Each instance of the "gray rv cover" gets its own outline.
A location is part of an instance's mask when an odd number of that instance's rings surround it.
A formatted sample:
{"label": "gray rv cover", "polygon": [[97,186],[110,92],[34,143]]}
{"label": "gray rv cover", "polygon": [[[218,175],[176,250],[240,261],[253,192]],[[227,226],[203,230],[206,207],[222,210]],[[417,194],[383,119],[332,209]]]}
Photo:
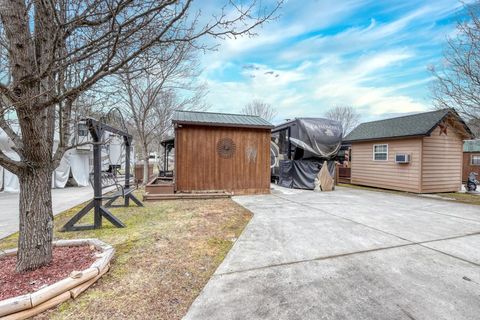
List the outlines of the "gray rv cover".
{"label": "gray rv cover", "polygon": [[[323,164],[321,161],[311,160],[282,160],[280,163],[280,170],[279,185],[283,187],[290,188],[314,190],[315,185],[315,179]],[[334,177],[335,165],[335,161],[328,161],[327,165],[330,175]]]}
{"label": "gray rv cover", "polygon": [[296,124],[293,128],[290,140],[292,144],[307,151],[313,155],[311,156],[329,159],[337,154],[341,146],[343,131],[341,123],[333,120],[317,118],[296,118]]}

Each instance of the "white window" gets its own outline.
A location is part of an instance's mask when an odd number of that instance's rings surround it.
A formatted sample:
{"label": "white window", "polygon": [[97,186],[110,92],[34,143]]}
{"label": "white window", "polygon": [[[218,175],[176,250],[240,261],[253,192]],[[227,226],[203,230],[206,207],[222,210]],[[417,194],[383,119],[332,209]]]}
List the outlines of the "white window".
{"label": "white window", "polygon": [[376,161],[387,161],[388,159],[388,144],[377,144],[373,146],[373,160]]}
{"label": "white window", "polygon": [[479,165],[480,167],[480,155],[471,155],[471,165]]}

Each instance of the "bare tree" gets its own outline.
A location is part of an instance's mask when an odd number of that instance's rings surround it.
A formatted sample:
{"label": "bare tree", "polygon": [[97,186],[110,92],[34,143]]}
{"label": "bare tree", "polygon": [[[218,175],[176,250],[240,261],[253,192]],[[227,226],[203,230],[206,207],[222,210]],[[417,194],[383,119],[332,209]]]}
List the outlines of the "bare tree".
{"label": "bare tree", "polygon": [[449,108],[454,108],[469,121],[471,119],[476,120],[480,120],[480,2],[476,1],[475,3],[465,6],[468,16],[466,20],[457,22],[457,31],[454,37],[447,39],[447,47],[444,53],[444,58],[443,67],[438,70],[434,67],[430,67],[435,79],[432,86],[433,100],[435,107],[440,109]]}
{"label": "bare tree", "polygon": [[342,124],[343,132],[344,137],[353,130],[360,122],[361,116],[353,107],[349,106],[335,106],[327,111],[324,116],[328,119],[338,121]]}
{"label": "bare tree", "polygon": [[476,138],[480,137],[480,118],[472,118],[467,121],[467,124]]}
{"label": "bare tree", "polygon": [[[0,0],[0,64],[1,79],[0,86],[0,128],[9,136],[20,159],[15,161],[0,150],[0,165],[18,176],[20,184],[19,208],[20,228],[16,270],[21,271],[35,269],[50,262],[52,254],[53,223],[51,189],[52,172],[58,165],[65,151],[72,147],[70,143],[72,112],[78,97],[103,80],[108,87],[108,77],[119,72],[124,66],[129,65],[134,68],[139,61],[162,54],[161,59],[168,60],[179,43],[188,43],[199,49],[208,49],[212,47],[200,44],[201,39],[209,36],[219,38],[253,35],[254,28],[273,18],[281,3],[276,3],[271,7],[265,7],[253,0],[247,4],[243,1],[228,1],[224,7],[204,18],[192,4],[191,0]],[[16,113],[20,130],[16,132],[3,116],[9,111]],[[59,146],[54,150],[55,127],[59,130]]]}
{"label": "bare tree", "polygon": [[275,117],[277,115],[277,111],[269,104],[261,100],[254,100],[244,106],[241,112],[244,114],[250,115],[254,115],[259,116],[264,119],[268,121],[272,121]]}
{"label": "bare tree", "polygon": [[173,132],[173,128],[171,120],[175,110],[194,110],[199,111],[208,109],[209,105],[204,102],[204,98],[206,94],[205,87],[201,86],[190,93],[194,93],[186,96],[185,93],[178,90],[171,89],[162,91],[160,97],[161,108],[155,108],[156,116],[158,125],[155,134],[155,138],[152,142],[151,150],[156,150],[159,155],[163,150],[163,146],[161,146],[161,141],[166,138],[172,136]]}
{"label": "bare tree", "polygon": [[[118,92],[121,98],[121,108],[131,121],[132,132],[141,153],[144,165],[143,176],[143,183],[147,183],[149,178],[148,174],[149,160],[150,153],[155,143],[158,145],[163,136],[173,111],[173,106],[166,98],[172,96],[173,91],[182,91],[185,100],[189,100],[193,97],[197,98],[193,107],[202,108],[203,104],[199,101],[203,96],[205,85],[196,81],[200,73],[197,60],[194,55],[193,48],[189,43],[180,43],[171,54],[169,60],[160,60],[154,59],[144,62],[143,68],[137,65],[134,72],[129,72],[132,66],[128,65],[121,70],[125,71],[119,74],[119,88]],[[177,104],[177,108],[183,107]]]}

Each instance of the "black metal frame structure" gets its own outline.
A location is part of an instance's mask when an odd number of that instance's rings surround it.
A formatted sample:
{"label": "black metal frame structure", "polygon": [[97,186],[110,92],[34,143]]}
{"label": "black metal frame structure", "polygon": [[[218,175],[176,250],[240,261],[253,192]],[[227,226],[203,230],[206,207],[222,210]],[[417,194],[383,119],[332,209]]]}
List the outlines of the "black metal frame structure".
{"label": "black metal frame structure", "polygon": [[175,146],[175,142],[174,138],[171,138],[161,141],[161,145],[162,145],[164,149],[163,162],[163,170],[161,170],[160,175],[160,176],[165,177],[173,177],[173,170],[169,170],[168,161],[168,157],[171,151]]}
{"label": "black metal frame structure", "polygon": [[[133,190],[130,185],[130,160],[132,136],[126,132],[113,127],[100,121],[90,118],[86,118],[85,121],[92,137],[93,149],[93,180],[94,198],[82,209],[63,226],[62,231],[72,231],[97,229],[102,227],[102,217],[104,217],[116,227],[121,228],[126,226],[107,209],[109,207],[128,207],[131,200],[140,207],[144,205],[132,194]],[[122,189],[112,195],[104,196],[102,190],[101,152],[102,142],[102,137],[105,131],[113,133],[123,137],[125,145],[125,174],[124,185]],[[94,208],[94,225],[85,225],[75,226],[76,223]],[[124,197],[124,205],[113,205],[113,202],[121,196]],[[102,200],[108,200],[104,206]]]}

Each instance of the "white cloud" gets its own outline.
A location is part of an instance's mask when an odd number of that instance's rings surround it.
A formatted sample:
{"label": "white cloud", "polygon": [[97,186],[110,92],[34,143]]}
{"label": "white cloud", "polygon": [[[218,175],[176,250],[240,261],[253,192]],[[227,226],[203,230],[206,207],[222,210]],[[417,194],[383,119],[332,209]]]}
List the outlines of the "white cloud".
{"label": "white cloud", "polygon": [[[259,99],[271,104],[280,111],[279,120],[286,116],[286,109],[294,107],[305,100],[305,92],[297,92],[301,87],[301,83],[308,80],[307,75],[296,69],[290,70],[271,69],[263,65],[256,65],[257,69],[243,71],[243,80],[236,82],[215,81],[206,79],[209,87],[208,103],[213,106],[215,111],[230,112],[240,112],[243,106],[254,99]],[[303,66],[299,68],[301,70]]]}
{"label": "white cloud", "polygon": [[411,53],[403,51],[391,51],[376,54],[363,56],[357,60],[348,62],[338,57],[333,57],[316,62],[306,62],[293,69],[285,70],[270,68],[264,65],[257,64],[253,70],[248,69],[243,71],[243,81],[229,82],[208,81],[210,90],[209,101],[212,106],[219,106],[215,110],[239,112],[244,105],[254,99],[261,99],[273,105],[280,112],[277,121],[297,116],[321,116],[329,107],[340,104],[353,106],[362,109],[371,114],[378,115],[385,113],[422,111],[428,108],[426,104],[411,97],[397,93],[398,90],[421,83],[420,81],[415,81],[398,86],[372,86],[368,84],[382,70],[407,59],[411,57]]}
{"label": "white cloud", "polygon": [[326,102],[329,106],[339,104],[349,105],[365,109],[372,114],[379,114],[398,111],[400,110],[404,112],[419,111],[426,109],[428,107],[423,103],[418,101],[413,98],[403,95],[397,93],[398,88],[393,87],[386,84],[382,86],[381,85],[373,86],[368,84],[373,78],[378,82],[382,81],[380,72],[386,68],[399,63],[411,57],[411,54],[407,52],[399,52],[391,51],[362,57],[356,61],[350,62],[339,60],[339,62],[321,70],[317,76],[316,81],[321,84],[316,87],[313,93],[316,100]]}
{"label": "white cloud", "polygon": [[271,47],[283,43],[288,40],[297,37],[314,30],[327,27],[344,19],[349,17],[357,9],[367,2],[367,0],[344,0],[340,1],[334,0],[314,0],[312,1],[286,1],[281,9],[279,18],[260,27],[257,31],[258,35],[254,37],[242,37],[227,39],[220,43],[218,50],[205,56],[205,64],[210,69],[214,68],[210,62],[215,61],[221,64],[248,52],[254,52],[258,50],[267,50]]}
{"label": "white cloud", "polygon": [[[423,36],[431,45],[434,41],[438,43],[445,40],[442,28],[432,23],[436,19],[442,18],[448,13],[454,12],[459,6],[452,6],[452,1],[439,1],[424,6],[412,11],[397,19],[387,23],[378,23],[372,16],[369,25],[352,27],[338,33],[331,35],[320,34],[306,39],[286,50],[281,53],[281,58],[288,61],[297,60],[310,59],[316,56],[332,54],[340,54],[344,55],[365,50],[370,50],[381,45],[386,47],[407,41],[413,37],[418,37]],[[418,25],[414,30],[409,30],[413,24]]]}
{"label": "white cloud", "polygon": [[398,51],[387,51],[372,55],[360,57],[356,62],[354,67],[349,72],[352,78],[360,79],[373,73],[380,70],[399,62],[407,59],[413,56],[413,54],[404,50]]}
{"label": "white cloud", "polygon": [[[430,107],[427,100],[429,76],[426,72],[427,64],[438,58],[440,45],[446,33],[453,29],[451,25],[436,26],[436,19],[445,18],[458,9],[459,4],[454,0],[435,1],[411,10],[413,2],[401,9],[408,11],[396,19],[386,22],[373,16],[358,20],[368,22],[329,34],[322,34],[317,31],[349,18],[368,1],[289,1],[279,22],[270,24],[264,27],[257,38],[242,38],[225,42],[218,51],[205,57],[206,71],[205,75],[210,91],[208,99],[214,110],[228,112],[239,112],[244,105],[254,99],[262,99],[278,109],[280,115],[276,121],[297,116],[320,116],[331,106],[341,104],[354,106],[366,113],[377,116],[388,113],[423,111]],[[227,74],[237,69],[236,81],[222,81],[212,75],[223,71]],[[253,64],[256,68],[242,70],[242,64]],[[396,9],[387,5],[389,11]]]}

